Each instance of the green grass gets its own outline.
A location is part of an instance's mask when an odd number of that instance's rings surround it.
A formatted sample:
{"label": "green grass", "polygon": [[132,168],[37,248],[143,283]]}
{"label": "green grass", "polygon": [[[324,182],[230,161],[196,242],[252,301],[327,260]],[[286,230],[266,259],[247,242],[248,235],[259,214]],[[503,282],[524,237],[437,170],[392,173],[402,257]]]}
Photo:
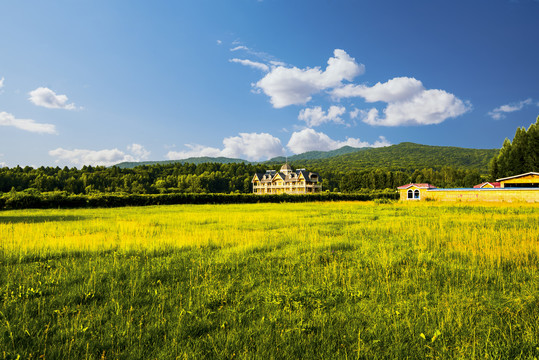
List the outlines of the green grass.
{"label": "green grass", "polygon": [[371,359],[461,358],[538,359],[539,353],[539,207],[534,204],[402,204],[332,203],[172,206],[106,209],[0,211],[0,358],[98,359],[241,358]]}

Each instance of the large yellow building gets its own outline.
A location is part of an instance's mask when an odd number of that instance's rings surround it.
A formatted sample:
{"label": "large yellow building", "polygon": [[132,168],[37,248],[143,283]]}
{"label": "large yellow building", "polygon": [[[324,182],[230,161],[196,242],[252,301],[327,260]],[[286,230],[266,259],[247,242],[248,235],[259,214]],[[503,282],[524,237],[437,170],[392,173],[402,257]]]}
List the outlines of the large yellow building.
{"label": "large yellow building", "polygon": [[322,191],[321,178],[317,172],[310,172],[304,169],[300,169],[294,171],[288,163],[285,163],[281,168],[279,172],[272,170],[268,170],[264,173],[256,173],[252,179],[253,189],[253,193],[258,194],[294,194],[319,193]]}
{"label": "large yellow building", "polygon": [[539,202],[539,173],[534,172],[527,173],[499,179],[500,187],[487,187],[448,189],[439,189],[429,184],[416,184],[412,183],[398,187],[400,195],[400,200],[406,201],[411,200],[428,200],[451,201],[502,201],[511,202],[515,201],[530,202]]}

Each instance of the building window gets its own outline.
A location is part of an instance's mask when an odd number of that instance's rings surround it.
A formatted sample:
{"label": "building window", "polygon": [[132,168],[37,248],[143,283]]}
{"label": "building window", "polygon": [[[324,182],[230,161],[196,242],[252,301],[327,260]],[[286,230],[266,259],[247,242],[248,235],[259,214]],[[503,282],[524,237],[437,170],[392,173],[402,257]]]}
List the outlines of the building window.
{"label": "building window", "polygon": [[407,194],[407,198],[409,199],[413,199],[413,190],[409,189],[411,190],[408,190]]}
{"label": "building window", "polygon": [[420,199],[420,194],[419,190],[416,189],[414,192],[414,199]]}
{"label": "building window", "polygon": [[509,187],[527,187],[534,188],[539,187],[539,183],[506,183],[505,182],[504,187],[508,188]]}

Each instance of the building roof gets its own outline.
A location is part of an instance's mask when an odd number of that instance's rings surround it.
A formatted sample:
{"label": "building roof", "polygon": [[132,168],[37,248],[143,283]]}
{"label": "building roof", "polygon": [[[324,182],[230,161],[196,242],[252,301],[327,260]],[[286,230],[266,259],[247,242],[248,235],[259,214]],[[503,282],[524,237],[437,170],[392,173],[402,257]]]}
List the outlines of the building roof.
{"label": "building roof", "polygon": [[430,184],[426,183],[410,183],[405,185],[404,185],[397,188],[398,189],[407,189],[414,186],[421,189],[435,189],[436,187]]}
{"label": "building roof", "polygon": [[508,177],[497,179],[498,182],[517,178],[523,177],[531,175],[535,175],[539,176],[539,173],[537,172],[529,172],[527,173],[521,174]]}
{"label": "building roof", "polygon": [[[277,176],[281,177],[285,182],[292,182],[299,181],[300,174],[302,174],[304,179],[307,183],[320,183],[322,180],[321,176],[315,172],[310,172],[304,169],[293,171],[291,167],[286,162],[281,168],[279,172],[277,172],[274,170],[267,170],[266,173],[255,173],[253,177],[252,182],[253,182],[257,179],[262,182],[270,182]],[[283,172],[283,167],[284,169],[287,172]],[[316,177],[316,179],[312,179],[312,177]],[[290,168],[290,171],[286,170]]]}
{"label": "building roof", "polygon": [[317,178],[316,182],[321,182],[322,180],[321,176],[318,173],[314,172],[310,172],[304,169],[299,169],[301,170],[296,170],[296,172],[298,175],[299,177],[299,174],[302,174],[306,182],[314,182],[311,178],[312,175],[317,176]]}
{"label": "building roof", "polygon": [[293,170],[291,166],[287,163],[286,163],[281,167],[280,172],[284,172],[287,171],[292,172]]}
{"label": "building roof", "polygon": [[269,170],[265,172],[267,173],[255,173],[252,180],[253,181],[254,181],[256,177],[259,181],[264,182],[271,182],[272,179],[275,174],[275,171],[273,170]]}
{"label": "building roof", "polygon": [[483,182],[483,183],[473,186],[473,188],[482,188],[489,184],[493,186],[495,188],[499,188],[500,186],[500,182]]}
{"label": "building roof", "polygon": [[276,178],[275,177],[279,176],[282,180],[286,180],[287,176],[283,173],[282,172],[278,172],[273,176],[272,180]]}

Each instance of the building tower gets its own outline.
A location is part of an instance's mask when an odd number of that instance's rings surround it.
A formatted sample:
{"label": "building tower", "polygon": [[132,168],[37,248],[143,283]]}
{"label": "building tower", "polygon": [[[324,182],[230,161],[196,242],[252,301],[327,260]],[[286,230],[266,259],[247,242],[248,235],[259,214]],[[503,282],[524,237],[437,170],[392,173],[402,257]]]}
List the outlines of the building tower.
{"label": "building tower", "polygon": [[284,174],[284,175],[288,175],[292,173],[294,171],[288,163],[286,163],[281,167],[280,172]]}

